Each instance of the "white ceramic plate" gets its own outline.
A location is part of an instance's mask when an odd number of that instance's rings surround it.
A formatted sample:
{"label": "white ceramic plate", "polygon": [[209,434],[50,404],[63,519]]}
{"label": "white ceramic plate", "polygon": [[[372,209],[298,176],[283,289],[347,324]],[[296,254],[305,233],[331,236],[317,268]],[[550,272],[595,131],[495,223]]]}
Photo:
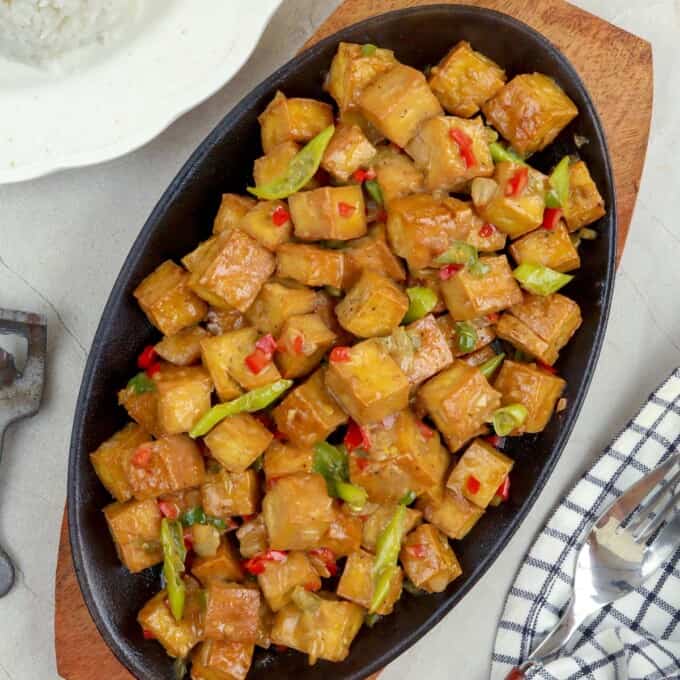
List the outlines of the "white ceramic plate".
{"label": "white ceramic plate", "polygon": [[40,176],[59,169],[83,166],[115,158],[145,144],[183,114],[214,93],[238,71],[252,52],[272,15],[282,0],[146,0],[143,11],[124,40],[109,47],[98,47],[87,52],[87,65],[61,75],[0,59],[0,183],[16,182]]}

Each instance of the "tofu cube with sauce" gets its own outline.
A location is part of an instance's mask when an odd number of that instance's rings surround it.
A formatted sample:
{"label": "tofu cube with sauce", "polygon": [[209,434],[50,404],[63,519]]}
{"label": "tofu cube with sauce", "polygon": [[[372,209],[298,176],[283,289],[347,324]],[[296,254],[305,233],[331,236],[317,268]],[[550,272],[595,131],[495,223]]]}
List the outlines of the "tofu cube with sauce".
{"label": "tofu cube with sauce", "polygon": [[[118,402],[126,411],[130,418],[140,425],[144,430],[156,436],[161,436],[164,434],[159,424],[158,417],[158,390],[156,389],[139,393],[132,387],[126,387],[118,392]],[[157,385],[157,380],[154,380],[154,384]]]}
{"label": "tofu cube with sauce", "polygon": [[206,640],[197,647],[192,655],[191,680],[245,680],[251,665],[254,649],[254,644],[237,643],[214,640]]}
{"label": "tofu cube with sauce", "polygon": [[302,148],[295,141],[287,140],[275,146],[265,155],[256,159],[254,163],[253,175],[256,187],[260,187],[273,181],[286,174],[291,161]]}
{"label": "tofu cube with sauce", "polygon": [[201,341],[201,352],[203,364],[209,373],[218,395],[220,401],[230,401],[241,394],[241,389],[239,385],[231,376],[229,370],[234,354],[235,339],[228,333],[222,335],[211,336]]}
{"label": "tofu cube with sauce", "polygon": [[404,268],[400,260],[392,252],[387,243],[384,225],[376,225],[370,229],[368,234],[362,238],[349,242],[347,247],[343,250],[345,262],[345,275],[342,287],[348,289],[356,283],[365,269],[379,272],[395,281],[401,282],[406,278]]}
{"label": "tofu cube with sauce", "polygon": [[155,350],[160,357],[173,364],[179,366],[189,366],[199,361],[201,354],[201,348],[200,344],[203,339],[210,336],[209,332],[200,326],[194,326],[182,330],[175,334],[170,336],[166,336],[159,342],[155,346]]}
{"label": "tofu cube with sauce", "polygon": [[298,447],[286,442],[275,440],[270,445],[264,453],[264,458],[263,469],[267,480],[273,480],[286,475],[301,472],[311,473],[313,464],[314,452],[311,447]]}
{"label": "tofu cube with sauce", "polygon": [[436,323],[454,357],[458,358],[475,352],[489,345],[496,337],[495,328],[489,317],[481,317],[467,322],[474,328],[476,339],[475,343],[471,350],[461,349],[459,341],[460,329],[459,322],[455,321],[448,313],[437,318]]}
{"label": "tofu cube with sauce", "polygon": [[289,278],[311,287],[331,286],[337,288],[342,286],[344,275],[344,255],[342,251],[325,248],[313,245],[297,243],[290,243],[281,246],[277,252],[277,276],[284,278]]}
{"label": "tofu cube with sauce", "polygon": [[325,151],[321,164],[322,168],[338,181],[347,182],[355,171],[361,168],[368,167],[376,153],[376,149],[366,137],[361,128],[357,125],[340,124],[336,128],[335,132]]}
{"label": "tofu cube with sauce", "polygon": [[239,542],[239,551],[242,556],[246,558],[251,558],[258,554],[266,551],[268,546],[268,538],[263,516],[261,513],[251,518],[245,519],[239,528],[236,532],[236,536]]}
{"label": "tofu cube with sauce", "polygon": [[567,228],[561,219],[556,227],[550,230],[542,228],[537,229],[514,241],[509,248],[511,255],[518,264],[529,263],[540,264],[560,272],[568,272],[580,267],[580,259],[578,251],[571,240]]}
{"label": "tofu cube with sauce", "polygon": [[494,62],[484,55],[474,50],[467,41],[460,41],[451,49],[439,63],[430,70],[429,85],[446,111],[454,115],[468,118],[479,112],[481,106],[492,97],[504,86],[506,79],[505,72]]}
{"label": "tofu cube with sauce", "polygon": [[[380,505],[364,520],[363,526],[361,543],[362,547],[371,552],[375,552],[378,537],[386,527],[391,520],[398,506],[394,504]],[[417,526],[422,523],[422,513],[418,510],[407,507],[402,529],[402,539]]]}
{"label": "tofu cube with sauce", "polygon": [[222,466],[231,472],[244,472],[267,448],[274,438],[271,432],[258,420],[247,412],[226,417],[206,435],[204,440],[212,456],[218,460]]}
{"label": "tofu cube with sauce", "polygon": [[[283,244],[290,241],[293,229],[292,223],[288,214],[287,204],[283,201],[277,200],[273,201],[261,201],[251,208],[242,218],[239,223],[239,229],[253,238],[270,251],[275,251]],[[278,221],[280,216],[282,221]]]}
{"label": "tofu cube with sauce", "polygon": [[201,487],[201,493],[202,507],[208,515],[220,518],[227,519],[233,516],[247,516],[259,511],[260,489],[257,472],[252,468],[243,472],[235,473],[223,469],[218,472],[210,472],[206,474],[205,480]]}
{"label": "tofu cube with sauce", "polygon": [[376,178],[380,187],[385,205],[389,208],[393,200],[421,192],[425,190],[424,176],[422,172],[408,156],[390,146],[380,146],[374,160],[373,167],[376,173]]}
{"label": "tofu cube with sauce", "polygon": [[497,229],[494,225],[487,223],[477,214],[471,201],[465,201],[452,197],[445,199],[445,204],[451,213],[455,224],[451,232],[451,237],[455,240],[463,241],[476,248],[481,253],[489,252],[494,253],[505,248],[507,238],[505,233]]}
{"label": "tofu cube with sauce", "polygon": [[564,207],[564,216],[570,232],[591,224],[606,214],[604,202],[590,174],[586,164],[582,161],[578,161],[570,165],[569,184],[569,197],[567,203]]}
{"label": "tofu cube with sauce", "polygon": [[554,80],[548,76],[538,73],[516,75],[491,99],[481,107],[487,120],[520,154],[529,154],[543,149],[553,141],[558,135],[578,114],[578,109],[574,103]]}
{"label": "tofu cube with sauce", "polygon": [[[346,556],[360,549],[362,533],[362,517],[349,513],[346,506],[339,507],[339,504],[334,504],[334,517],[327,531],[321,539],[321,549],[330,549],[335,557]],[[320,561],[316,558],[315,567],[320,574],[325,577],[330,576],[325,565],[319,568]]]}
{"label": "tofu cube with sauce", "polygon": [[431,495],[418,499],[416,507],[423,512],[424,518],[450,538],[461,540],[467,535],[484,513],[483,509],[467,500],[463,495],[448,489],[444,489],[440,493]]}
{"label": "tofu cube with sauce", "polygon": [[258,575],[257,580],[269,608],[274,612],[278,611],[291,601],[291,594],[298,585],[309,591],[315,591],[321,589],[321,581],[317,573],[314,569],[307,555],[303,552],[291,551],[283,562],[265,561],[264,572]]}
{"label": "tofu cube with sauce", "polygon": [[222,194],[221,203],[213,224],[213,233],[216,234],[233,229],[238,227],[240,220],[256,205],[256,201],[253,197],[243,196],[232,193]]}
{"label": "tofu cube with sauce", "polygon": [[334,343],[337,336],[324,323],[318,314],[313,313],[304,315],[293,316],[286,320],[277,339],[277,348],[276,361],[282,376],[287,379],[301,377],[311,372],[318,366],[326,352]]}
{"label": "tofu cube with sauce", "polygon": [[291,281],[287,282],[271,280],[264,284],[256,299],[246,314],[248,321],[263,333],[279,334],[286,319],[294,315],[308,314],[314,311],[317,299],[316,293],[309,288]]}
{"label": "tofu cube with sauce", "polygon": [[197,556],[192,560],[191,569],[192,575],[198,579],[204,587],[213,580],[224,581],[242,581],[244,577],[239,554],[227,536],[223,536],[215,554],[211,556]]}
{"label": "tofu cube with sauce", "polygon": [[259,625],[260,593],[258,589],[234,583],[226,583],[218,581],[210,581],[206,588],[206,597],[207,603],[205,614],[204,634],[207,639],[211,639],[250,644],[256,643]]}
{"label": "tofu cube with sauce", "polygon": [[189,431],[197,422],[211,407],[211,395],[213,388],[213,383],[208,372],[201,367],[186,367],[179,369],[157,383],[158,397],[158,420],[163,431],[169,434],[180,434]]}

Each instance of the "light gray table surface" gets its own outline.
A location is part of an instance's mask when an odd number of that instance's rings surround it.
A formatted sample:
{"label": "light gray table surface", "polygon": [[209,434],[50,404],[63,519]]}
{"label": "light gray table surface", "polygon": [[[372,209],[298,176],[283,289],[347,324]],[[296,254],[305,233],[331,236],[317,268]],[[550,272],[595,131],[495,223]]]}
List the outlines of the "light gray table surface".
{"label": "light gray table surface", "polygon": [[[39,416],[8,431],[0,475],[0,543],[9,548],[20,566],[18,582],[12,593],[0,602],[0,680],[46,680],[57,676],[53,645],[53,596],[55,563],[65,494],[68,446],[75,401],[87,353],[106,298],[134,238],[167,184],[202,138],[252,87],[291,56],[338,3],[320,0],[286,0],[242,71],[215,96],[185,116],[145,147],[117,160],[89,168],[63,172],[26,183],[0,187],[0,306],[42,312],[49,321],[49,370],[44,404]],[[496,622],[519,560],[556,503],[656,385],[680,362],[680,187],[678,94],[680,90],[680,0],[579,0],[575,3],[652,42],[655,67],[655,101],[651,140],[639,198],[617,282],[605,343],[590,391],[567,448],[532,512],[486,576],[446,619],[385,671],[384,680],[418,679],[426,672],[428,680],[487,679]]]}

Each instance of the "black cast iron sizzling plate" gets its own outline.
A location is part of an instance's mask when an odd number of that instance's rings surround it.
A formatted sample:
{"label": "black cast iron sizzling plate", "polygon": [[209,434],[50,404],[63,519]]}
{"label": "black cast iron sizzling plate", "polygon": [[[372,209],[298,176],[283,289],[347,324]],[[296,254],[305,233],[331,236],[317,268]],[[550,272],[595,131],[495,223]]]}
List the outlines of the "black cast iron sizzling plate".
{"label": "black cast iron sizzling plate", "polygon": [[342,664],[320,662],[310,669],[304,655],[295,653],[271,654],[258,650],[249,678],[361,679],[385,666],[427,632],[463,597],[495,560],[536,499],[558,459],[573,426],[589,385],[603,338],[613,285],[616,236],[615,198],[610,163],[601,124],[581,80],[566,59],[540,34],[506,15],[474,7],[437,5],[393,12],[358,23],[326,39],[286,64],[248,95],[201,144],[166,191],[136,240],[108,300],[89,356],[78,401],[71,443],[68,488],[70,537],[77,576],[88,608],[101,634],[122,663],[140,679],[172,678],[172,663],[157,642],[143,640],[136,616],[139,609],[159,589],[158,568],[133,577],[120,565],[101,510],[111,500],[96,477],[87,455],[125,423],[127,417],[116,403],[116,393],[136,371],[135,358],[140,350],[158,337],[134,301],[132,291],[146,275],[167,258],[179,259],[209,235],[222,192],[242,192],[249,182],[253,160],[261,154],[257,117],[279,87],[288,95],[325,98],[321,85],[339,40],[374,44],[393,49],[401,62],[421,68],[437,62],[454,43],[463,38],[504,67],[510,77],[518,73],[537,71],[553,76],[576,103],[581,114],[546,152],[531,159],[544,172],[566,153],[575,153],[574,132],[591,140],[580,151],[606,201],[608,213],[596,226],[601,238],[582,247],[582,267],[565,292],[582,306],[583,326],[562,354],[558,367],[568,382],[568,406],[540,435],[512,440],[507,450],[515,460],[511,501],[487,513],[464,541],[455,546],[465,574],[441,594],[415,598],[405,593],[395,612],[371,629],[364,628],[353,644],[349,658]]}

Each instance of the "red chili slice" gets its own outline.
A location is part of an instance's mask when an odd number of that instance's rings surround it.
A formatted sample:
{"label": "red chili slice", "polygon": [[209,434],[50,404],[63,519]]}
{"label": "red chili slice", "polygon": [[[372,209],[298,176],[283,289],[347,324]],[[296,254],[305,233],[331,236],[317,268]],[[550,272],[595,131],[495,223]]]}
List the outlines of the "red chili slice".
{"label": "red chili slice", "polygon": [[496,448],[500,448],[501,445],[504,439],[499,436],[494,434],[495,435],[488,435],[483,439]]}
{"label": "red chili slice", "polygon": [[469,475],[466,481],[466,487],[468,491],[472,494],[477,494],[481,487],[480,481],[472,475]]}
{"label": "red chili slice", "polygon": [[149,444],[145,444],[138,447],[131,459],[132,465],[139,468],[147,468],[151,462],[152,454],[152,450]]}
{"label": "red chili slice", "polygon": [[309,554],[318,558],[323,562],[331,575],[331,576],[335,576],[338,570],[335,553],[330,548],[320,548],[309,551]]}
{"label": "red chili slice", "polygon": [[346,362],[350,360],[350,348],[346,346],[337,346],[332,349],[329,355],[329,361],[336,363]]}
{"label": "red chili slice", "polygon": [[557,369],[553,366],[545,363],[539,360],[538,359],[536,363],[538,368],[553,375],[557,374]]}
{"label": "red chili slice", "polygon": [[161,370],[161,366],[160,362],[152,362],[145,370],[146,374],[150,377],[152,377]]}
{"label": "red chili slice", "polygon": [[338,203],[338,212],[341,217],[349,218],[356,210],[356,207],[353,205],[342,201]]}
{"label": "red chili slice", "polygon": [[417,424],[421,433],[425,439],[430,439],[435,435],[434,431],[423,422],[419,420]]}
{"label": "red chili slice", "polygon": [[284,562],[287,558],[287,552],[276,550],[269,550],[263,553],[260,553],[242,563],[244,569],[250,573],[255,575],[263,573],[265,570],[266,562],[274,561],[275,562]]}
{"label": "red chili slice", "polygon": [[371,444],[367,432],[357,424],[354,420],[350,420],[343,442],[348,451],[350,452],[360,448],[367,451],[370,450]]}
{"label": "red chili slice", "polygon": [[321,583],[313,582],[309,582],[304,585],[304,589],[309,592],[315,592],[321,589]]}
{"label": "red chili slice", "polygon": [[174,503],[169,502],[165,501],[159,501],[158,505],[161,512],[164,516],[171,520],[175,520],[179,515],[179,510],[178,506]]}
{"label": "red chili slice", "polygon": [[499,321],[500,315],[498,312],[494,312],[487,315],[487,319],[491,324],[495,324]]}
{"label": "red chili slice", "polygon": [[386,222],[388,217],[387,211],[383,209],[376,214],[376,221],[381,222]]}
{"label": "red chili slice", "polygon": [[259,348],[245,358],[245,362],[252,373],[259,374],[271,361],[271,357]]}
{"label": "red chili slice", "polygon": [[415,558],[420,559],[424,558],[427,554],[427,549],[425,545],[421,544],[414,544],[406,547],[406,551]]}
{"label": "red chili slice", "polygon": [[268,478],[266,484],[267,490],[271,490],[273,488],[280,478],[280,476],[276,476]]}
{"label": "red chili slice", "polygon": [[489,223],[486,223],[480,228],[479,233],[480,237],[484,238],[488,238],[492,236],[495,231],[495,226]]}
{"label": "red chili slice", "polygon": [[288,651],[289,648],[285,645],[275,644],[273,646],[276,652],[280,653],[284,653]]}
{"label": "red chili slice", "polygon": [[290,213],[282,206],[277,206],[271,215],[272,222],[278,227],[282,226],[287,223],[290,219]]}
{"label": "red chili slice", "polygon": [[253,575],[258,575],[264,573],[265,569],[265,563],[256,556],[250,559],[246,560],[242,563],[243,568],[249,573]]}
{"label": "red chili slice", "polygon": [[439,278],[443,281],[447,281],[463,269],[464,265],[452,263],[444,266],[439,269]]}
{"label": "red chili slice", "polygon": [[465,163],[467,169],[477,164],[473,149],[473,142],[472,138],[459,128],[451,128],[449,132],[450,137],[455,141],[459,148],[459,152]]}
{"label": "red chili slice", "polygon": [[267,334],[258,339],[254,346],[258,349],[265,353],[270,360],[277,348],[277,343],[272,334]]}
{"label": "red chili slice", "polygon": [[526,187],[528,183],[528,167],[521,167],[515,171],[514,175],[510,179],[507,184],[505,190],[505,195],[509,197],[518,197]]}
{"label": "red chili slice", "polygon": [[304,339],[302,335],[297,335],[293,341],[293,352],[298,355],[303,353],[304,349]]}
{"label": "red chili slice", "polygon": [[144,639],[149,640],[157,639],[156,638],[155,634],[151,631],[147,629],[143,629],[143,635]]}
{"label": "red chili slice", "polygon": [[360,471],[364,471],[368,466],[369,462],[368,458],[359,455],[355,455],[354,458],[358,467]]}
{"label": "red chili slice", "polygon": [[362,183],[365,181],[374,179],[377,175],[373,169],[363,169],[361,168],[356,170],[353,174],[353,178],[358,182]]}
{"label": "red chili slice", "polygon": [[147,369],[156,361],[157,357],[157,353],[153,345],[149,345],[141,352],[137,360],[137,364],[140,369]]}
{"label": "red chili slice", "polygon": [[504,480],[502,484],[501,484],[495,494],[500,497],[502,501],[506,501],[509,499],[510,485],[510,478],[508,474]]}
{"label": "red chili slice", "polygon": [[183,540],[186,550],[193,550],[193,535],[189,526],[184,530],[183,536]]}
{"label": "red chili slice", "polygon": [[562,210],[559,208],[546,208],[544,212],[542,225],[544,229],[548,230],[552,230],[557,227],[562,216]]}

